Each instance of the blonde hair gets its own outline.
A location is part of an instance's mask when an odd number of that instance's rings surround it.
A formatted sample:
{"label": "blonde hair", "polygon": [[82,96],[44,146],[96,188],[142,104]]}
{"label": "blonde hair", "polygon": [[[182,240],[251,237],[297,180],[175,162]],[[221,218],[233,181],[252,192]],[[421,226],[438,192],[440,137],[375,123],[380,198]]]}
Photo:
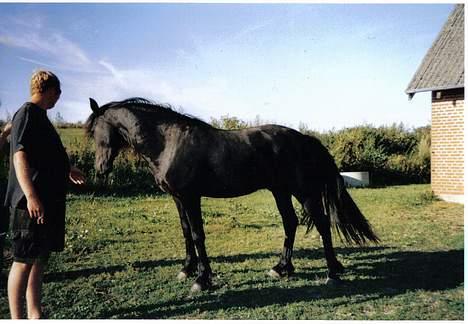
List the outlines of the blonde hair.
{"label": "blonde hair", "polygon": [[42,93],[46,91],[51,88],[60,89],[60,82],[57,76],[53,72],[43,70],[39,70],[34,72],[31,78],[30,85],[30,89],[31,95]]}

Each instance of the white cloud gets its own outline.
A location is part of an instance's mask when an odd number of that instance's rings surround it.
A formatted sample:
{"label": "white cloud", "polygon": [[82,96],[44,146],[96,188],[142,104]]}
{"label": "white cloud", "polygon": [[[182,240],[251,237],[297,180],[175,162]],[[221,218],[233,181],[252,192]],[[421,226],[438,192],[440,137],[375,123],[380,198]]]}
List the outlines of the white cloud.
{"label": "white cloud", "polygon": [[20,57],[22,56],[18,57],[20,60],[34,64],[39,66],[53,68],[57,68],[57,66],[42,62],[37,60],[31,59],[24,57]]}
{"label": "white cloud", "polygon": [[76,44],[58,33],[54,33],[46,42],[47,49],[51,52],[50,53],[57,56],[57,58],[63,58],[64,63],[82,66],[82,65],[89,66],[91,62],[86,53]]}
{"label": "white cloud", "polygon": [[62,32],[50,29],[45,19],[38,16],[32,25],[26,24],[24,19],[17,18],[9,21],[0,22],[0,45],[23,49],[25,54],[18,57],[20,60],[56,70],[61,78],[63,92],[62,97],[57,106],[51,113],[52,119],[58,111],[66,120],[73,121],[85,120],[90,113],[88,97],[94,97],[101,105],[108,102],[138,96],[164,103],[168,103],[177,108],[181,108],[188,113],[206,120],[211,116],[218,117],[231,111],[233,115],[241,111],[249,111],[249,106],[242,103],[242,99],[233,92],[227,79],[217,71],[206,74],[194,73],[192,62],[201,62],[205,67],[213,59],[209,53],[214,47],[225,46],[231,47],[245,37],[271,23],[270,22],[249,26],[236,33],[211,44],[206,48],[200,44],[195,47],[200,50],[189,53],[183,50],[178,51],[179,57],[183,57],[184,67],[177,70],[162,70],[157,67],[141,64],[139,66],[123,67],[115,65],[111,60],[93,57],[76,42],[64,36]]}
{"label": "white cloud", "polygon": [[81,49],[79,45],[64,36],[60,32],[48,30],[45,26],[42,18],[38,17],[31,25],[26,24],[23,19],[13,18],[8,21],[3,23],[0,27],[0,44],[8,47],[19,48],[30,52],[35,58],[27,58],[30,62],[42,60],[40,65],[47,66],[52,66],[62,70],[77,71],[95,72],[97,67],[89,58],[85,51]]}
{"label": "white cloud", "polygon": [[102,60],[101,59],[98,63],[107,69],[116,79],[120,80],[122,79],[122,75],[121,74],[112,64],[112,63]]}
{"label": "white cloud", "polygon": [[88,66],[90,61],[86,54],[75,44],[58,33],[47,36],[45,36],[34,33],[21,32],[13,34],[1,33],[0,36],[0,43],[6,46],[22,48],[36,53],[48,58],[53,62],[55,61],[64,68],[75,68],[83,65]]}
{"label": "white cloud", "polygon": [[63,86],[64,90],[64,96],[57,106],[64,108],[61,112],[65,119],[74,121],[83,120],[90,114],[88,98],[92,97],[101,105],[111,101],[120,100],[131,97],[142,97],[162,103],[168,103],[177,109],[181,108],[188,113],[206,120],[212,116],[216,117],[221,114],[220,107],[224,110],[236,107],[236,100],[228,101],[228,85],[226,80],[218,78],[211,78],[198,82],[188,82],[184,79],[178,78],[170,72],[163,72],[151,67],[132,68],[128,69],[120,68],[108,61],[100,60],[99,64],[105,67],[109,73],[99,74],[92,78],[85,74],[76,75],[67,79]]}

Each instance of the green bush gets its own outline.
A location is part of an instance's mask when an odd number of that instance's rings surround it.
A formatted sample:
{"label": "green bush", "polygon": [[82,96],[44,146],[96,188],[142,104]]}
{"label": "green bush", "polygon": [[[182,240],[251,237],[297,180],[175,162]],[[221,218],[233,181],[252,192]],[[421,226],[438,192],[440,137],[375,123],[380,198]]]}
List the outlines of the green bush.
{"label": "green bush", "polygon": [[338,167],[340,170],[351,171],[365,171],[370,169],[374,169],[378,166],[384,164],[387,158],[384,147],[380,145],[378,136],[375,136],[373,129],[366,127],[345,129],[335,134],[330,142],[329,147],[330,152],[334,157]]}
{"label": "green bush", "polygon": [[329,139],[324,143],[329,149],[341,171],[370,171],[373,185],[383,185],[413,183],[428,183],[430,179],[430,128],[426,127],[413,130],[406,129],[401,124],[387,127],[362,126],[344,129],[329,135]]}

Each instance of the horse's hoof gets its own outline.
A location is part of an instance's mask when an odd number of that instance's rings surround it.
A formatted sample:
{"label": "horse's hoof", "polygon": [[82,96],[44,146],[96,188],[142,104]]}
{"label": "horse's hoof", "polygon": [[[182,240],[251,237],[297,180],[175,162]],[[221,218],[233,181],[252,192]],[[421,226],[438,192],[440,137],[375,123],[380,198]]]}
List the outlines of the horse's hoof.
{"label": "horse's hoof", "polygon": [[194,283],[191,288],[190,292],[193,293],[198,293],[202,291],[203,290],[201,285],[198,283]]}
{"label": "horse's hoof", "polygon": [[180,271],[177,276],[177,278],[179,281],[183,281],[187,279],[188,278],[188,274],[183,271]]}
{"label": "horse's hoof", "polygon": [[343,281],[341,279],[337,278],[333,278],[327,277],[325,284],[328,286],[333,287],[337,287],[342,285],[343,283]]}
{"label": "horse's hoof", "polygon": [[[205,277],[198,277],[194,282],[191,288],[191,294],[196,293],[210,289],[212,286],[212,284],[211,279],[204,279]],[[211,274],[207,276],[208,277],[211,278]]]}
{"label": "horse's hoof", "polygon": [[294,271],[294,266],[290,263],[286,265],[279,264],[273,267],[268,273],[269,276],[273,278],[287,278],[293,275]]}
{"label": "horse's hoof", "polygon": [[271,268],[267,274],[271,277],[276,279],[281,278],[281,276],[278,272],[273,269],[272,270]]}

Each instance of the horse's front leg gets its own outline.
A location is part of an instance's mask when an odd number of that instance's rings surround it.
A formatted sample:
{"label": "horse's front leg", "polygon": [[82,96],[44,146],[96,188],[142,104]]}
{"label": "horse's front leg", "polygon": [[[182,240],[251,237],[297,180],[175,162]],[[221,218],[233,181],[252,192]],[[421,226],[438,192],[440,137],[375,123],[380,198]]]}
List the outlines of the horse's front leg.
{"label": "horse's front leg", "polygon": [[206,251],[205,242],[205,236],[201,212],[200,197],[185,199],[183,203],[187,214],[188,222],[189,222],[193,241],[198,254],[198,275],[192,286],[191,291],[194,292],[205,290],[211,287],[212,272]]}
{"label": "horse's front leg", "polygon": [[177,278],[180,280],[184,280],[188,277],[194,276],[197,270],[198,259],[196,253],[195,246],[192,237],[190,226],[185,208],[180,200],[174,197],[174,200],[179,214],[181,226],[183,234],[185,240],[186,254],[184,265],[178,274]]}
{"label": "horse's front leg", "polygon": [[294,267],[292,263],[292,255],[296,231],[298,224],[298,219],[292,203],[290,194],[281,192],[273,192],[276,203],[282,219],[285,235],[283,250],[279,262],[270,270],[269,275],[273,277],[285,277],[292,275],[294,272]]}

